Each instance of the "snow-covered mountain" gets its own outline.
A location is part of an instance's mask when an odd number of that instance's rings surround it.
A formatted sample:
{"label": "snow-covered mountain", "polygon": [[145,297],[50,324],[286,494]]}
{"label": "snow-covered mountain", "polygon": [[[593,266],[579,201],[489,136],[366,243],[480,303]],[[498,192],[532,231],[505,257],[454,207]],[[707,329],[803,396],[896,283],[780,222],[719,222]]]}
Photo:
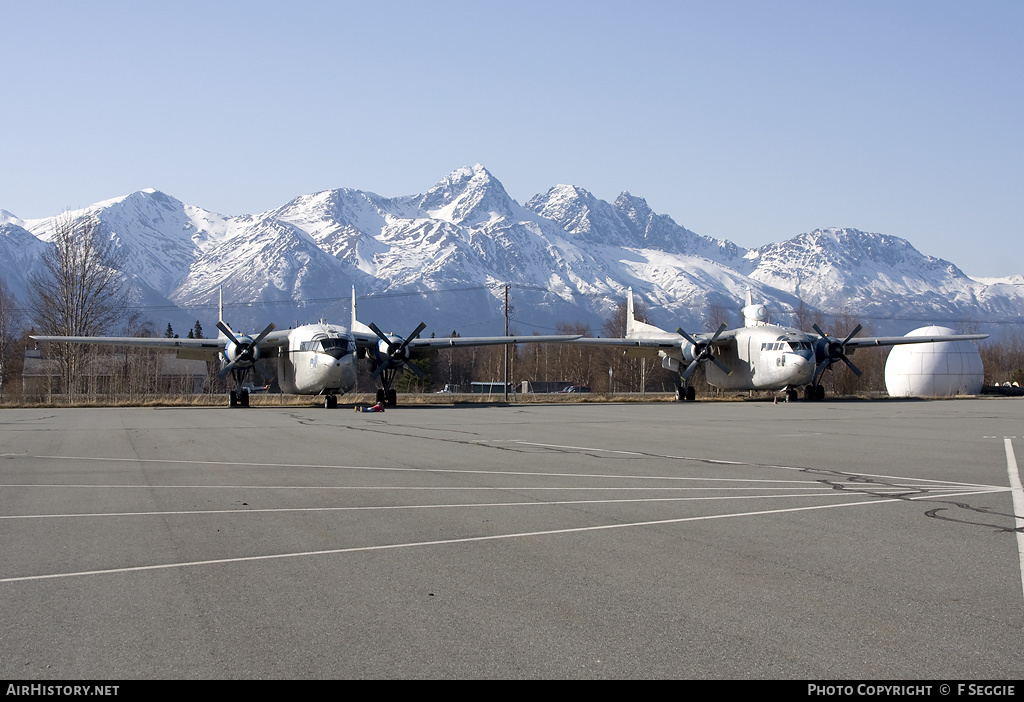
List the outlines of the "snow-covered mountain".
{"label": "snow-covered mountain", "polygon": [[[945,323],[1024,320],[1024,278],[974,281],[949,262],[923,255],[902,238],[847,229],[821,229],[752,250],[700,235],[651,210],[644,199],[624,192],[611,204],[574,185],[558,185],[520,205],[481,164],[455,170],[423,194],[390,198],[349,188],[301,196],[273,211],[231,218],[188,205],[156,190],[143,190],[87,208],[123,252],[123,268],[133,285],[133,300],[156,324],[187,328],[198,318],[209,329],[216,320],[216,291],[223,286],[229,323],[260,329],[269,321],[285,326],[318,318],[348,322],[351,286],[358,288],[360,318],[403,334],[424,320],[430,333],[500,333],[505,284],[510,284],[517,332],[548,332],[560,322],[589,324],[597,332],[631,287],[646,300],[650,317],[661,326],[703,330],[711,313],[736,310],[747,286],[768,303],[778,321],[787,322],[799,304],[828,313],[846,310],[870,323],[875,333],[903,333],[925,322]],[[58,217],[23,221],[0,209],[0,274],[14,294],[24,297],[26,278],[51,236]]]}

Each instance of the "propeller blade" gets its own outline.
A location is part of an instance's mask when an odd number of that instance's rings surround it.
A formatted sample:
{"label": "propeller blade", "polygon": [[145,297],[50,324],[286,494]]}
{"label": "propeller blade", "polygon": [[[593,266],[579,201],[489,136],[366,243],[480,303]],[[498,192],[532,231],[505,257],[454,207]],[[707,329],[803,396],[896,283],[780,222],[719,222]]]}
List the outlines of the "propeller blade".
{"label": "propeller blade", "polygon": [[403,341],[398,350],[404,350],[407,345],[416,338],[418,337],[421,332],[425,329],[427,325],[421,322],[417,328]]}
{"label": "propeller blade", "polygon": [[368,326],[379,338],[390,346],[392,345],[392,341],[379,329],[375,323],[371,322]]}
{"label": "propeller blade", "polygon": [[384,361],[386,362],[379,364],[376,369],[372,372],[371,377],[375,381],[380,375],[387,367],[391,365],[389,360]]}
{"label": "propeller blade", "polygon": [[727,328],[727,324],[723,322],[718,329],[714,334],[712,338],[708,344],[710,345],[714,343],[717,339]]}
{"label": "propeller blade", "polygon": [[840,356],[840,358],[850,369],[857,377],[861,377],[862,373],[847,357],[845,354]]}
{"label": "propeller blade", "polygon": [[691,362],[685,370],[681,373],[681,377],[684,382],[688,380],[689,378],[699,365],[700,361],[696,359]]}
{"label": "propeller blade", "polygon": [[851,332],[842,343],[842,347],[845,351],[845,345],[857,334],[862,330],[862,327],[859,323]]}
{"label": "propeller blade", "polygon": [[712,356],[710,360],[724,373],[731,376],[732,370],[726,366],[720,361],[716,358]]}
{"label": "propeller blade", "polygon": [[240,346],[240,344],[228,326],[221,321],[218,321],[216,325],[235,346]]}
{"label": "propeller blade", "polygon": [[258,346],[261,341],[270,333],[276,328],[272,322],[264,329],[252,343],[250,347]]}
{"label": "propeller blade", "polygon": [[222,379],[229,374],[236,364],[236,362],[232,361],[226,365],[217,373],[217,378]]}
{"label": "propeller blade", "polygon": [[816,380],[824,371],[831,364],[827,358],[817,364],[815,369],[813,378]]}
{"label": "propeller blade", "polygon": [[698,346],[698,342],[694,339],[688,334],[680,327],[675,331],[680,335],[693,346]]}
{"label": "propeller blade", "polygon": [[820,328],[815,322],[813,325],[812,323],[812,328],[823,338],[827,339],[827,336]]}
{"label": "propeller blade", "polygon": [[405,369],[406,368],[412,371],[416,374],[419,379],[423,379],[425,376],[425,372],[418,366],[410,363],[405,365]]}

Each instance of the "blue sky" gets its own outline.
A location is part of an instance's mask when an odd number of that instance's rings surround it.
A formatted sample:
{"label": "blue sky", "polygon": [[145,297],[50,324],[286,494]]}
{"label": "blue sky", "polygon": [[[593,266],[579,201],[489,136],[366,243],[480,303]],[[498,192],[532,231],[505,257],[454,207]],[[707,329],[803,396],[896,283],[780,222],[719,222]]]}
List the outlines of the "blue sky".
{"label": "blue sky", "polygon": [[0,207],[22,218],[43,217],[149,187],[225,215],[253,213],[275,208],[300,194],[347,186],[392,196],[422,193],[453,169],[482,162],[520,203],[558,183],[575,184],[611,201],[623,190],[645,197],[652,208],[699,233],[754,247],[824,226],[845,226],[903,237],[924,253],[948,259],[977,277],[1024,274],[1024,47],[1024,3],[995,1],[632,2],[398,2],[69,2],[0,0],[0,85],[6,97],[0,116]]}

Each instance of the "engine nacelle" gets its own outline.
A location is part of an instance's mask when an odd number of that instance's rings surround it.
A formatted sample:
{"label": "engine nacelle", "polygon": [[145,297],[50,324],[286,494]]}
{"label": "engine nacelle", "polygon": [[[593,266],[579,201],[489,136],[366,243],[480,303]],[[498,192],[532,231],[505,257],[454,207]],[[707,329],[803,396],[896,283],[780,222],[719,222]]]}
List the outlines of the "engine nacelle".
{"label": "engine nacelle", "polygon": [[386,357],[396,361],[408,361],[410,357],[408,349],[402,345],[405,340],[401,337],[391,334],[387,335],[387,343],[382,338],[378,343],[378,357]]}
{"label": "engine nacelle", "polygon": [[238,341],[238,346],[229,340],[225,343],[225,347],[223,353],[228,363],[235,363],[236,367],[245,368],[250,367],[259,359],[259,347],[254,345],[252,337],[245,335],[241,335],[236,337]]}
{"label": "engine nacelle", "polygon": [[687,365],[691,363],[700,353],[702,349],[688,341],[684,340],[680,342],[680,349],[682,357]]}

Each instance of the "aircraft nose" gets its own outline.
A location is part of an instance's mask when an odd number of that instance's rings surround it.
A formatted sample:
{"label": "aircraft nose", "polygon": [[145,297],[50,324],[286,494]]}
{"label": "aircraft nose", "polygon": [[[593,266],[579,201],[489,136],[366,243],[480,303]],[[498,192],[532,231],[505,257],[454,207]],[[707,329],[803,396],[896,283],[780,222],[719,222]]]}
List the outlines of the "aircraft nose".
{"label": "aircraft nose", "polygon": [[815,365],[811,360],[801,355],[795,354],[790,354],[787,359],[786,362],[793,372],[800,375],[801,377],[806,375],[809,380],[814,371]]}

